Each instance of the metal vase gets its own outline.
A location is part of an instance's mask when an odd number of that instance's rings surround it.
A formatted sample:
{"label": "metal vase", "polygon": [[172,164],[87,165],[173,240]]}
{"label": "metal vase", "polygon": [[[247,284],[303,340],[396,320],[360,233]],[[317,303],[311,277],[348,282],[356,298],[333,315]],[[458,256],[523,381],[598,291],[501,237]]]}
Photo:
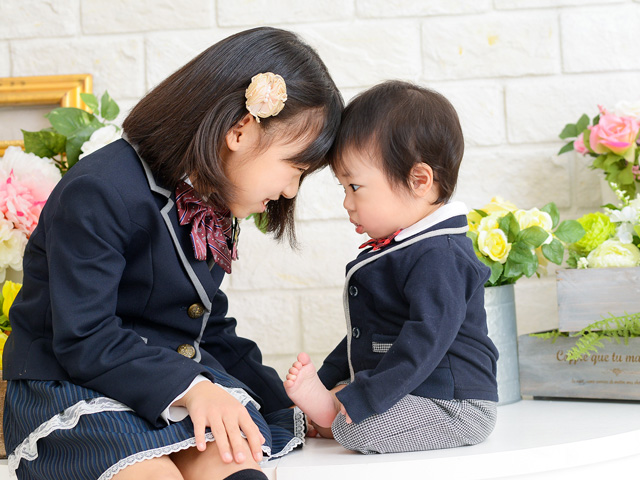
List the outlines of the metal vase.
{"label": "metal vase", "polygon": [[499,405],[505,405],[521,400],[519,372],[516,315],[514,289],[514,285],[503,285],[505,286],[489,287],[485,288],[485,306],[489,336],[499,351],[499,358],[497,364],[497,377],[499,401]]}

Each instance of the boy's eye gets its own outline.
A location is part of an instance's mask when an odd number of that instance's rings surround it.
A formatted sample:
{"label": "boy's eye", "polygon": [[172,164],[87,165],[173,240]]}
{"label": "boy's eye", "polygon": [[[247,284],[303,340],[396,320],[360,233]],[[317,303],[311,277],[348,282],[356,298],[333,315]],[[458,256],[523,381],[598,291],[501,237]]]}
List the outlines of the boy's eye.
{"label": "boy's eye", "polygon": [[348,185],[352,188],[354,192],[358,190],[360,187],[359,185],[353,184]]}

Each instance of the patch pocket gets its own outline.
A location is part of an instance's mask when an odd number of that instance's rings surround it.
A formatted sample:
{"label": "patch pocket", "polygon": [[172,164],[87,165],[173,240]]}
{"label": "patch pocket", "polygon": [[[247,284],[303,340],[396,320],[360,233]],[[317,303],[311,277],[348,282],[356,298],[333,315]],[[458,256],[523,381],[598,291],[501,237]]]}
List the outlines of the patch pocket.
{"label": "patch pocket", "polygon": [[372,334],[372,352],[384,354],[390,349],[397,337],[393,335]]}

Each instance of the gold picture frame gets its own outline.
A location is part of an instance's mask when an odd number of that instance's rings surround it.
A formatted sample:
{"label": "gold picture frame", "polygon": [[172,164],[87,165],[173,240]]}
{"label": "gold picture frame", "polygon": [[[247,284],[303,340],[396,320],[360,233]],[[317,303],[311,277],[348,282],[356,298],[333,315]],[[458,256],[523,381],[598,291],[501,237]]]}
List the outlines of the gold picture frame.
{"label": "gold picture frame", "polygon": [[[69,75],[38,76],[20,77],[0,77],[0,105],[39,105],[58,104],[62,107],[75,107],[90,111],[80,97],[80,93],[92,93],[93,83],[91,74],[73,74]],[[3,156],[7,146],[20,146],[24,149],[24,142],[20,140],[10,140],[0,140],[0,156]]]}

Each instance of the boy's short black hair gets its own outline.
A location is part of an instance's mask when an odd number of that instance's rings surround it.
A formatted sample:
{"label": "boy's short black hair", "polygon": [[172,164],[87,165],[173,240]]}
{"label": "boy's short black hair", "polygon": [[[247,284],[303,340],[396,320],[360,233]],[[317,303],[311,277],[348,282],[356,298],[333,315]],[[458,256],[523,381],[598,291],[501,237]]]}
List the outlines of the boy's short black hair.
{"label": "boy's short black hair", "polygon": [[464,150],[464,140],[457,113],[449,101],[439,93],[405,81],[387,81],[362,92],[351,101],[343,112],[341,125],[330,155],[330,164],[335,173],[343,167],[344,155],[351,149],[368,150],[372,157],[381,160],[381,168],[391,183],[410,188],[410,174],[414,165],[420,162],[428,164],[434,172],[434,179],[439,189],[438,203],[447,202],[453,195]]}

